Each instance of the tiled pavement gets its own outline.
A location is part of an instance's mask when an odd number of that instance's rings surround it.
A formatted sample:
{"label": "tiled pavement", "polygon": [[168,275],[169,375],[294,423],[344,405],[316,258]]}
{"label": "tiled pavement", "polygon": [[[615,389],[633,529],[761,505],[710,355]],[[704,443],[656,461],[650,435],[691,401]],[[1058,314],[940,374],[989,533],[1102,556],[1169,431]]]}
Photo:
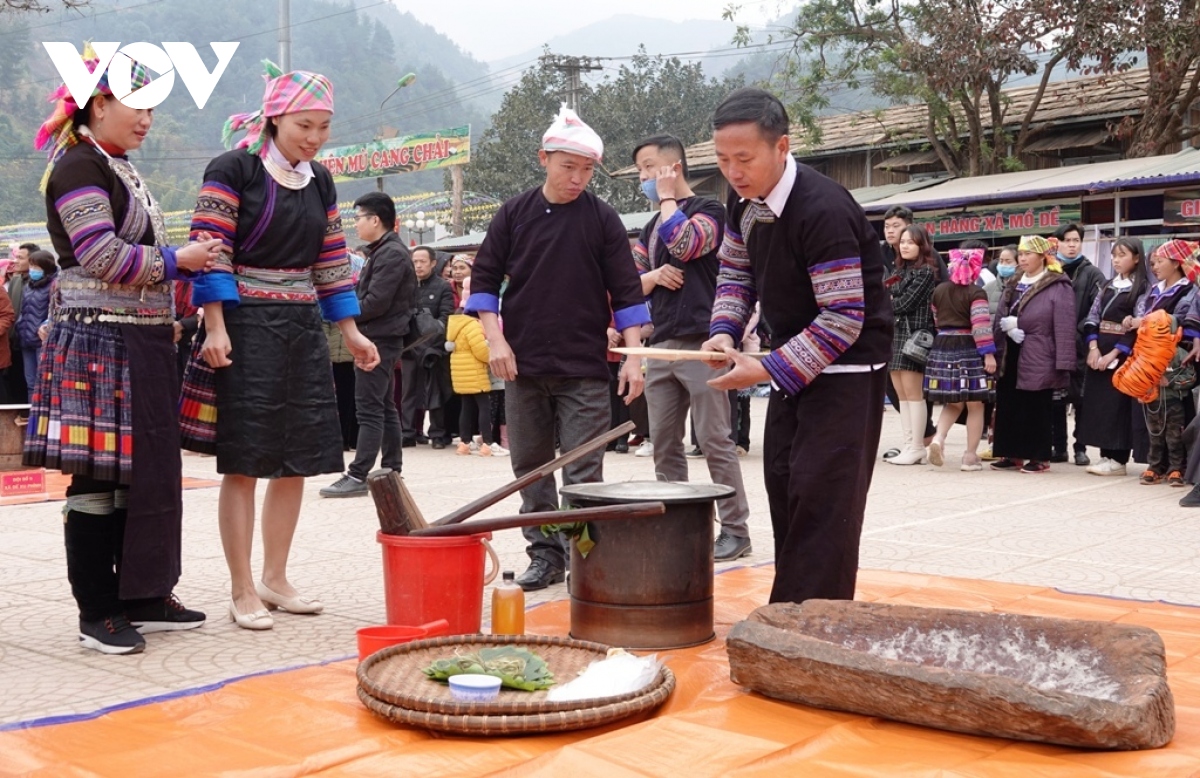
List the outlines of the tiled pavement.
{"label": "tiled pavement", "polygon": [[[145,654],[110,658],[76,646],[76,613],[65,575],[58,503],[0,507],[0,690],[0,726],[63,715],[90,713],[114,705],[200,687],[249,674],[349,657],[355,653],[355,629],[384,621],[380,551],[374,537],[377,523],[369,498],[322,500],[316,491],[331,479],[310,479],[289,569],[300,591],[322,598],[327,612],[317,617],[279,615],[274,630],[257,633],[237,629],[226,619],[227,577],[215,519],[217,488],[185,491],[184,575],[177,592],[186,604],[209,613],[209,623],[199,631],[150,635]],[[1175,504],[1185,490],[1138,485],[1135,476],[1099,479],[1070,464],[1056,465],[1046,475],[958,471],[964,431],[959,426],[951,436],[945,468],[877,466],[863,539],[861,565],[868,568],[1054,586],[1070,591],[1200,605],[1200,510],[1181,509]],[[452,450],[405,449],[405,480],[426,516],[438,517],[511,479],[508,459],[457,458]],[[755,554],[733,565],[771,562],[772,540],[761,473],[760,441],[766,400],[753,400],[753,449],[744,462]],[[605,458],[607,480],[652,479],[652,460],[611,453]],[[498,532],[494,541],[504,568],[520,572],[526,563],[519,531]],[[214,477],[214,460],[186,455],[184,473],[197,478]],[[885,415],[883,449],[900,438],[897,414]],[[567,597],[564,584],[527,596],[528,604]],[[515,513],[520,503],[514,495],[484,515]],[[694,480],[708,480],[703,460],[690,461]]]}

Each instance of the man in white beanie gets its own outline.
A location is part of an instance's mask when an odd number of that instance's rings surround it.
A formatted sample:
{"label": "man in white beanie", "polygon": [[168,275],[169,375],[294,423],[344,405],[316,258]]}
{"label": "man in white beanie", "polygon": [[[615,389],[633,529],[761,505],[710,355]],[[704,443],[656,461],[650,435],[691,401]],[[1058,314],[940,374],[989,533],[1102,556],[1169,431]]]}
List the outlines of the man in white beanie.
{"label": "man in white beanie", "polygon": [[[545,183],[507,200],[494,217],[475,260],[466,312],[477,312],[488,340],[492,374],[506,381],[505,398],[513,474],[519,477],[554,459],[556,426],[563,451],[570,450],[608,430],[610,419],[606,332],[611,321],[628,346],[640,346],[640,327],[650,321],[624,226],[615,210],[585,189],[604,150],[600,137],[565,105],[543,138],[539,161],[546,171]],[[561,535],[546,536],[535,527],[524,529],[531,565],[516,581],[526,590],[536,590],[564,580],[568,549]],[[560,504],[553,476],[522,490],[522,513],[557,510]],[[602,481],[602,450],[563,468],[563,485]],[[644,382],[639,359],[629,358],[621,371],[619,389],[629,403],[642,393]],[[501,282],[509,278],[501,301]],[[498,318],[503,306],[503,332]]]}

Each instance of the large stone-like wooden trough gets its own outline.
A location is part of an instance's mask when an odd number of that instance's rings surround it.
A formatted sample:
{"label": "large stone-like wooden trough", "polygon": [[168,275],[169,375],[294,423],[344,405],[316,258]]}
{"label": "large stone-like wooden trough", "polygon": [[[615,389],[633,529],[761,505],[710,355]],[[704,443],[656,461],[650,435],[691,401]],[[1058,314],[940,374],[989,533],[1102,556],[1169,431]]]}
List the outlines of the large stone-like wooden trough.
{"label": "large stone-like wooden trough", "polygon": [[771,697],[828,709],[847,711],[960,732],[1090,748],[1130,750],[1162,747],[1172,739],[1175,725],[1174,701],[1167,682],[1163,642],[1152,629],[1123,624],[846,601],[812,600],[800,604],[778,603],[761,607],[733,627],[727,641],[732,681]]}

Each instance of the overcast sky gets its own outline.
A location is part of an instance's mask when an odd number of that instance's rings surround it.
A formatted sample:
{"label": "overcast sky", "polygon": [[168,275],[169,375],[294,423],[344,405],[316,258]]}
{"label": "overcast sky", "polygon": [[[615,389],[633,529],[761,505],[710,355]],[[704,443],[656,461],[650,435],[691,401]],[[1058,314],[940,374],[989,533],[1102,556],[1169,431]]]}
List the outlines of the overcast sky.
{"label": "overcast sky", "polygon": [[[722,11],[732,0],[594,0],[590,2],[575,0],[460,0],[442,5],[436,2],[405,0],[393,0],[401,10],[409,11],[421,21],[436,28],[478,59],[487,62],[536,48],[549,39],[615,15],[626,14],[677,20],[692,19],[720,20]],[[778,0],[733,0],[742,7],[738,20],[744,17],[747,23],[758,24],[778,6]]]}

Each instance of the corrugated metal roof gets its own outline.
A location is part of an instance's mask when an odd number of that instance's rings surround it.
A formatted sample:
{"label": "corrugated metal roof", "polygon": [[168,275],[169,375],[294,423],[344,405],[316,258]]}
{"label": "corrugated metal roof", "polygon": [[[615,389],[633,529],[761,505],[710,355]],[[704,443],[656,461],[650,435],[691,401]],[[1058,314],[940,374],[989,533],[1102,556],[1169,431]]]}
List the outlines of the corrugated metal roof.
{"label": "corrugated metal roof", "polygon": [[1108,129],[1099,128],[1051,135],[1036,139],[1025,146],[1024,151],[1031,153],[1046,151],[1055,151],[1073,148],[1087,148],[1105,143],[1112,135]]}
{"label": "corrugated metal roof", "polygon": [[473,232],[462,236],[453,236],[444,238],[438,241],[428,244],[432,248],[445,252],[466,251],[478,250],[487,232]]}
{"label": "corrugated metal roof", "polygon": [[860,188],[849,191],[859,204],[864,204],[903,193],[927,188],[944,181],[946,179],[926,179],[907,182]]}
{"label": "corrugated metal roof", "polygon": [[[792,147],[798,158],[818,157],[860,148],[902,145],[924,141],[927,109],[924,103],[819,117],[822,141],[810,149],[807,139],[798,131],[791,136]],[[1032,120],[1034,126],[1050,123],[1076,124],[1084,120],[1096,120],[1100,117],[1129,114],[1139,111],[1145,99],[1148,70],[1142,68],[1115,75],[1074,78],[1048,84]],[[1037,83],[1003,90],[1003,97],[1007,104],[1006,125],[1015,126],[1021,122],[1037,94]],[[688,146],[687,156],[690,169],[700,172],[717,167],[712,140]],[[636,174],[636,167],[629,166],[616,171],[613,176],[624,177]],[[984,127],[990,129],[990,117],[983,116]]]}
{"label": "corrugated metal roof", "polygon": [[915,166],[926,165],[939,162],[939,158],[936,152],[932,150],[919,150],[899,153],[888,157],[874,165],[875,169],[887,170],[907,168]]}
{"label": "corrugated metal roof", "polygon": [[918,195],[903,193],[870,202],[863,207],[867,213],[879,213],[894,205],[904,205],[914,210],[937,210],[984,203],[1009,202],[1058,195],[1080,195],[1139,188],[1163,187],[1200,182],[1200,149],[1189,148],[1175,154],[1049,169],[955,179],[921,190]]}
{"label": "corrugated metal roof", "polygon": [[[429,244],[432,248],[445,252],[466,251],[477,251],[486,236],[486,231],[480,231],[457,237],[448,237],[436,242]],[[627,214],[620,214],[621,222],[630,236],[638,234],[655,213],[651,211],[646,211]]]}

